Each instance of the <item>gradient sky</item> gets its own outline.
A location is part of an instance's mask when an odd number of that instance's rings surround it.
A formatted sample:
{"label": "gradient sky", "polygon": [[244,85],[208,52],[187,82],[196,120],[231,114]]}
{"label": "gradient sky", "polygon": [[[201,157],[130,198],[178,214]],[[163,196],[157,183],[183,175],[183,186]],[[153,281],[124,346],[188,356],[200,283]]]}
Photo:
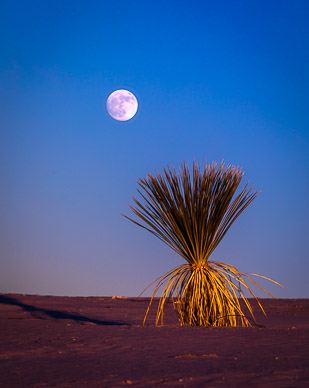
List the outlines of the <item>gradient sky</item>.
{"label": "gradient sky", "polygon": [[[121,213],[131,215],[127,205],[132,204],[131,195],[136,195],[137,179],[167,164],[178,167],[181,162],[224,160],[229,164],[241,165],[245,173],[243,183],[249,180],[261,193],[237,220],[211,258],[232,264],[241,271],[266,275],[285,285],[285,289],[262,282],[277,297],[296,298],[309,297],[307,220],[308,216],[308,1],[158,1],[25,1],[3,0],[0,7],[0,165],[1,181],[0,204],[0,292],[63,295],[114,295],[137,296],[147,283],[184,261],[153,236],[122,217]],[[128,89],[138,97],[139,109],[133,120],[125,122],[114,121],[107,113],[105,103],[108,95],[116,89]]]}

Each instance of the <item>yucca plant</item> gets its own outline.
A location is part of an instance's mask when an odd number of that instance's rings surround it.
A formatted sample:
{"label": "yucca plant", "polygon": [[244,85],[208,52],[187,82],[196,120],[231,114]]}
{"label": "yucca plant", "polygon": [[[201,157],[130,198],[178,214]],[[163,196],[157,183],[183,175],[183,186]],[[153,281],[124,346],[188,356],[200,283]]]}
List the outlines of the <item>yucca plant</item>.
{"label": "yucca plant", "polygon": [[[243,291],[244,288],[253,296],[264,313],[262,305],[249,286],[247,279],[271,296],[266,290],[255,282],[250,276],[254,275],[278,283],[264,276],[239,272],[233,265],[208,260],[232,224],[259,193],[246,185],[238,195],[234,196],[244,174],[240,168],[222,163],[205,163],[205,167],[202,171],[199,163],[193,162],[192,178],[188,165],[183,163],[178,174],[173,167],[164,168],[164,173],[148,174],[147,178],[137,180],[141,190],[137,190],[144,201],[143,203],[133,197],[136,206],[129,206],[133,213],[141,219],[142,223],[126,216],[131,221],[152,233],[179,254],[187,262],[172,269],[147,286],[145,290],[156,282],[155,288],[144,318],[144,324],[153,300],[159,289],[163,286],[156,316],[156,325],[162,323],[167,302],[172,301],[181,324],[199,326],[250,326],[251,318],[255,320],[251,306]],[[242,298],[252,318],[247,317],[239,301]]]}

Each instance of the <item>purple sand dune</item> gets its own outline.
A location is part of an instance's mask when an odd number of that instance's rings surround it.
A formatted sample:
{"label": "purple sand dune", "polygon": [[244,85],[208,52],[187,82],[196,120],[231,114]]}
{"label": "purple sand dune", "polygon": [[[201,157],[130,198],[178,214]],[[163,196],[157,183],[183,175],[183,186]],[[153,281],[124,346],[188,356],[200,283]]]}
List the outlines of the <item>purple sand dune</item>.
{"label": "purple sand dune", "polygon": [[309,299],[261,299],[267,315],[267,319],[258,311],[256,303],[252,301],[258,325],[250,328],[212,328],[179,326],[172,307],[167,310],[164,326],[154,327],[156,300],[145,325],[142,322],[149,298],[75,297],[61,297],[5,294],[0,296],[0,387],[22,387],[67,386],[122,387],[128,385],[141,387],[309,387],[308,359]]}

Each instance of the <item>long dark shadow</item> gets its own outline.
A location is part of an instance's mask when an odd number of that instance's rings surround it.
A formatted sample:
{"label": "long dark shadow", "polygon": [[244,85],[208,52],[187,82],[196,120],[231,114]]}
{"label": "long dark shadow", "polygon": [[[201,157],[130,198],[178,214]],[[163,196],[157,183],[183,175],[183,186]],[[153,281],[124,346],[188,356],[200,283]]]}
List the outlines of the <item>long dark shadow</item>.
{"label": "long dark shadow", "polygon": [[99,325],[129,325],[121,322],[100,320],[88,317],[75,313],[74,314],[61,311],[42,308],[37,307],[20,302],[18,299],[2,295],[0,295],[0,303],[19,306],[25,311],[30,312],[33,317],[37,317],[36,313],[42,313],[54,319],[67,319],[82,323],[83,322],[87,322]]}

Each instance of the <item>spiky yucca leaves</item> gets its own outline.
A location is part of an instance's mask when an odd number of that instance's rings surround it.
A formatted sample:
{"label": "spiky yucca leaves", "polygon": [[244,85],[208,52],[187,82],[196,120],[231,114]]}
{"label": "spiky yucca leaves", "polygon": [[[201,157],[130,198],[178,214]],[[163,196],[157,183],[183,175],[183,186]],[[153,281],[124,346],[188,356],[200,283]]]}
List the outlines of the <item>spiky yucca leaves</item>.
{"label": "spiky yucca leaves", "polygon": [[257,301],[261,309],[265,313],[259,301],[244,278],[248,279],[270,295],[267,291],[257,284],[249,275],[258,276],[273,281],[263,276],[252,274],[244,274],[231,265],[208,260],[210,256],[221,241],[234,221],[255,198],[259,193],[248,188],[248,182],[238,195],[233,199],[235,193],[244,174],[241,169],[234,166],[227,166],[223,163],[206,163],[205,168],[201,171],[200,164],[193,162],[192,178],[187,164],[183,163],[178,174],[174,168],[167,167],[162,175],[156,172],[154,176],[149,173],[146,179],[139,179],[138,183],[142,190],[137,190],[145,202],[143,204],[133,197],[136,207],[128,206],[144,223],[142,224],[131,218],[125,217],[152,233],[184,258],[187,263],[174,268],[151,283],[143,292],[150,286],[157,283],[144,319],[144,323],[154,297],[160,288],[164,286],[161,295],[157,312],[156,323],[163,322],[164,313],[167,303],[172,300],[181,324],[191,325],[218,326],[249,326],[250,323],[239,303],[239,298],[243,299],[254,320],[251,305],[243,292],[242,287],[248,290]]}

